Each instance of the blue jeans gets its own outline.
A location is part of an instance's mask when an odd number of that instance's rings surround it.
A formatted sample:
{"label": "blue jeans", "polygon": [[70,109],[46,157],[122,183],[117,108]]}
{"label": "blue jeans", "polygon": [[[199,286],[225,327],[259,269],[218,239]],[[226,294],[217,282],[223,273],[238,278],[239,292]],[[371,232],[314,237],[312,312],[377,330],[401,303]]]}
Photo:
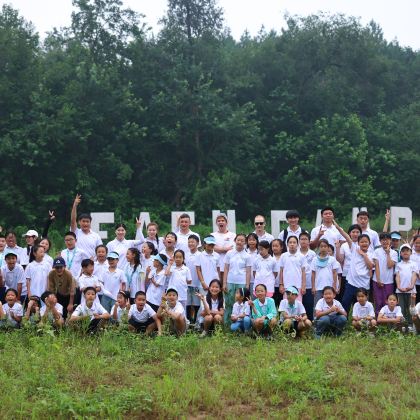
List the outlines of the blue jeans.
{"label": "blue jeans", "polygon": [[240,330],[244,332],[248,331],[251,327],[251,318],[248,316],[246,316],[242,319],[231,323],[231,331],[234,332],[240,329]]}
{"label": "blue jeans", "polygon": [[345,287],[345,289],[343,297],[342,305],[348,314],[352,304],[356,303],[356,299],[358,287],[356,287],[348,283],[347,283]]}
{"label": "blue jeans", "polygon": [[116,302],[117,301],[105,295],[102,295],[101,298],[101,304],[110,314],[111,312],[113,307]]}
{"label": "blue jeans", "polygon": [[314,297],[312,294],[312,289],[307,288],[306,291],[305,295],[302,296],[302,304],[304,305],[308,319],[312,321],[313,320],[314,304]]}
{"label": "blue jeans", "polygon": [[339,314],[333,314],[329,315],[325,315],[319,318],[316,322],[316,336],[320,336],[328,332],[332,332],[335,336],[340,336],[347,322],[347,318],[343,315]]}

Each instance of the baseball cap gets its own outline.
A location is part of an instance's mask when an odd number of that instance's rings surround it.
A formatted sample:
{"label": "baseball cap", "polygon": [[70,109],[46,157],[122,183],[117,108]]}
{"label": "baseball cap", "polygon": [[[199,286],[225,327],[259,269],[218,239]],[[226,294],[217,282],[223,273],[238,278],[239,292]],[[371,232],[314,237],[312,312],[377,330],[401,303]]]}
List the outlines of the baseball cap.
{"label": "baseball cap", "polygon": [[65,261],[62,257],[58,257],[54,259],[53,264],[53,268],[60,267],[65,267],[66,265]]}
{"label": "baseball cap", "polygon": [[412,249],[410,245],[406,243],[407,244],[402,244],[400,247],[400,252],[405,248],[409,249],[411,251]]}
{"label": "baseball cap", "polygon": [[215,245],[216,243],[215,238],[213,236],[209,236],[205,238],[204,239],[204,243],[206,244],[210,244]]}
{"label": "baseball cap", "polygon": [[15,256],[17,259],[18,257],[17,253],[13,252],[14,251],[9,251],[5,254],[4,258],[7,258],[9,256]]}
{"label": "baseball cap", "polygon": [[172,287],[168,289],[167,288],[166,293],[173,292],[177,294],[178,296],[178,292],[176,288]]}
{"label": "baseball cap", "polygon": [[299,293],[296,287],[295,286],[291,286],[286,289],[286,293],[290,293],[295,295],[299,295]]}
{"label": "baseball cap", "polygon": [[107,259],[119,259],[119,254],[116,252],[109,252],[107,255]]}
{"label": "baseball cap", "polygon": [[394,231],[395,232],[391,232],[391,239],[396,239],[400,240],[401,239],[401,235],[398,232]]}
{"label": "baseball cap", "polygon": [[21,236],[24,237],[31,236],[38,237],[38,235],[37,231],[33,230],[29,230],[24,234]]}

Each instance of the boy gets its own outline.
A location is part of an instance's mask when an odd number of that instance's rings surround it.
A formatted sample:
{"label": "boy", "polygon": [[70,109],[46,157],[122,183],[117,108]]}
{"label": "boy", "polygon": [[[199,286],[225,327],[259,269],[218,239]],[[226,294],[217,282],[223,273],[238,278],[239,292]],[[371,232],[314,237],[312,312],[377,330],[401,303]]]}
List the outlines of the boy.
{"label": "boy", "polygon": [[399,232],[395,231],[391,232],[391,249],[395,250],[397,252],[398,258],[398,262],[400,262],[401,261],[399,247],[400,249],[401,236]]}
{"label": "boy", "polygon": [[131,306],[129,312],[128,316],[129,320],[128,322],[130,331],[137,332],[142,332],[149,335],[157,329],[159,337],[161,334],[161,322],[155,311],[146,303],[146,295],[143,291],[138,291],[135,296],[135,304]]}
{"label": "boy", "polygon": [[41,300],[45,305],[40,308],[40,314],[41,320],[45,323],[50,323],[56,327],[61,327],[64,325],[63,312],[63,306],[57,302],[57,297],[54,293],[47,291],[41,295]]}
{"label": "boy", "polygon": [[90,257],[83,250],[78,247],[78,245],[75,233],[70,231],[66,233],[64,238],[66,249],[61,251],[61,256],[65,261],[66,265],[66,269],[70,271],[73,276],[77,283],[77,281],[81,273],[81,261]]}
{"label": "boy", "polygon": [[307,318],[306,311],[302,303],[297,300],[299,293],[299,291],[293,286],[286,288],[286,294],[287,298],[282,300],[279,307],[280,317],[280,321],[284,330],[288,332],[292,329],[296,330],[297,336],[301,336],[312,327],[312,322]]}
{"label": "boy", "polygon": [[286,219],[288,224],[287,228],[280,232],[278,239],[282,240],[283,244],[284,251],[282,252],[287,252],[287,248],[286,244],[288,236],[294,236],[299,238],[301,233],[302,233],[302,229],[299,224],[300,220],[300,216],[298,210],[289,210],[286,214]]}
{"label": "boy", "polygon": [[266,222],[265,217],[261,215],[257,215],[254,220],[254,224],[255,228],[254,232],[258,237],[259,242],[263,241],[264,240],[270,243],[274,240],[274,236],[267,232],[266,232],[265,228],[266,226]]}
{"label": "boy", "polygon": [[196,270],[198,278],[200,282],[201,287],[204,291],[208,291],[208,286],[211,281],[215,279],[220,280],[221,276],[220,267],[221,259],[218,253],[214,251],[215,249],[216,241],[214,237],[211,235],[204,239],[204,251],[198,255],[195,261]]}
{"label": "boy", "polygon": [[6,302],[3,306],[0,301],[0,325],[6,327],[19,328],[22,320],[23,314],[23,309],[22,304],[18,303],[17,294],[17,290],[10,288],[6,293]]}
{"label": "boy", "polygon": [[75,281],[70,271],[65,268],[65,260],[61,257],[56,257],[53,262],[53,267],[48,276],[48,285],[47,290],[55,295],[59,304],[63,307],[63,316],[66,320],[68,313],[72,312],[74,308],[75,287],[76,287]]}
{"label": "boy", "polygon": [[4,248],[4,252],[6,253],[10,251],[15,252],[18,257],[17,262],[20,263],[20,261],[24,252],[24,249],[18,246],[17,243],[17,238],[16,234],[12,231],[11,231],[6,234],[6,247]]}
{"label": "boy", "polygon": [[199,234],[190,230],[191,221],[190,216],[186,213],[184,213],[179,216],[178,222],[179,230],[177,233],[177,249],[183,250],[185,254],[187,253],[189,248],[188,243],[189,238],[193,235],[198,238],[198,246],[201,246],[200,238]]}
{"label": "boy", "polygon": [[102,304],[109,313],[116,302],[118,293],[118,291],[126,289],[126,280],[125,275],[123,271],[117,267],[119,259],[119,255],[115,252],[110,252],[107,256],[108,265],[108,269],[104,272],[101,281],[101,288],[103,292],[102,299]]}
{"label": "boy", "polygon": [[22,303],[25,301],[27,293],[26,280],[25,273],[23,267],[16,262],[18,257],[15,252],[9,251],[5,256],[5,262],[1,269],[1,281],[2,285],[5,289],[5,293],[10,288],[17,290],[18,295],[18,299]]}
{"label": "boy", "polygon": [[359,211],[357,215],[357,221],[356,223],[360,226],[362,230],[362,234],[366,234],[369,236],[370,240],[370,246],[369,251],[373,252],[376,248],[380,246],[380,242],[379,237],[377,232],[369,228],[369,213],[366,211]]}
{"label": "boy", "polygon": [[[82,270],[82,274],[79,279],[78,283],[82,296],[81,303],[84,303],[84,297],[83,292],[86,287],[94,287],[98,294],[101,290],[101,285],[98,277],[93,274],[94,268],[94,262],[90,259],[84,259],[81,264]],[[99,303],[99,298],[97,294],[95,303]]]}
{"label": "boy", "polygon": [[187,310],[188,318],[191,324],[194,324],[196,321],[197,315],[200,305],[200,300],[196,294],[197,290],[201,294],[205,294],[204,290],[201,286],[200,280],[199,280],[195,263],[196,259],[200,255],[200,251],[198,251],[199,237],[195,235],[190,235],[188,239],[188,245],[189,251],[185,255],[185,264],[190,270],[192,278],[192,284],[188,286],[187,306]]}
{"label": "boy", "polygon": [[5,251],[4,253],[6,246],[6,239],[4,235],[0,233],[0,269],[2,268],[5,263],[4,258],[5,260]]}
{"label": "boy", "polygon": [[34,295],[40,297],[47,289],[48,281],[48,277],[50,270],[50,266],[44,259],[45,249],[39,245],[35,245],[33,248],[34,260],[26,266],[25,274],[27,282],[27,294],[29,297]]}
{"label": "boy", "polygon": [[183,335],[186,331],[187,326],[184,307],[178,300],[178,291],[174,288],[169,288],[166,293],[165,299],[162,299],[162,302],[156,315],[164,322],[165,318],[169,318],[170,324],[170,332],[178,336]]}

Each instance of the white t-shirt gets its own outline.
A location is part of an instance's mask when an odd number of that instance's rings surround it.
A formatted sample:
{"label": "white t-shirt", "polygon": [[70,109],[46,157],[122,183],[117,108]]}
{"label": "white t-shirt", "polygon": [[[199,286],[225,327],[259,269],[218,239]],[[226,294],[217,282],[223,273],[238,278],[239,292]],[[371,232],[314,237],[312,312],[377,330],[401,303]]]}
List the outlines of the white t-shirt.
{"label": "white t-shirt", "polygon": [[188,244],[188,240],[189,236],[194,235],[195,235],[199,238],[199,242],[198,247],[202,246],[201,245],[200,235],[197,233],[190,230],[189,229],[189,233],[184,234],[180,231],[177,232],[177,249],[183,250],[186,255],[189,251]]}
{"label": "white t-shirt", "polygon": [[292,255],[289,251],[285,253],[283,253],[280,259],[280,268],[283,268],[283,275],[284,287],[287,288],[291,286],[295,287],[299,290],[302,286],[302,267],[306,272],[305,260],[302,255],[298,252]]}
{"label": "white t-shirt", "polygon": [[[215,232],[212,233],[212,236],[214,236],[216,243],[217,246],[225,247],[230,246],[235,246],[235,241],[236,233],[229,231],[225,233]],[[220,261],[219,263],[220,271],[223,272],[224,268],[226,252],[221,252],[219,253],[220,257]]]}
{"label": "white t-shirt", "polygon": [[99,235],[91,230],[87,234],[83,232],[80,228],[76,228],[74,232],[76,234],[77,242],[77,247],[87,255],[86,259],[87,258],[95,258],[95,250],[97,246],[102,244],[102,240]]}
{"label": "white t-shirt", "polygon": [[78,305],[75,310],[71,316],[71,318],[78,316],[89,316],[92,321],[94,319],[94,315],[101,315],[109,313],[105,310],[105,309],[100,303],[94,302],[93,303],[91,308],[86,307],[86,303]]}
{"label": "white t-shirt", "polygon": [[26,278],[29,282],[30,286],[30,291],[31,295],[35,295],[39,297],[47,290],[48,284],[48,275],[50,271],[50,267],[48,263],[43,261],[39,262],[33,261],[26,266],[25,274]]}
{"label": "white t-shirt", "polygon": [[279,287],[280,281],[280,261],[281,255],[273,255],[276,265],[275,266],[274,272],[277,273],[274,284],[275,287]]}
{"label": "white t-shirt", "polygon": [[[60,315],[63,315],[63,306],[59,303],[58,302],[55,304],[55,308]],[[47,307],[48,306],[44,305],[40,308],[40,314],[41,318],[45,314]]]}
{"label": "white t-shirt", "polygon": [[371,302],[367,301],[363,306],[358,302],[354,303],[352,315],[354,319],[354,317],[362,318],[371,317],[375,318],[375,313],[374,308]]}
{"label": "white t-shirt", "polygon": [[[359,288],[364,288],[368,290],[370,289],[370,276],[371,270],[367,266],[363,256],[358,253],[359,247],[353,243],[352,245],[352,249],[349,272],[348,271],[347,279],[348,283],[353,286]],[[372,252],[368,251],[367,255],[369,259],[373,263],[374,256]]]}
{"label": "white t-shirt", "polygon": [[265,231],[263,235],[259,236],[256,231],[252,232],[254,233],[258,236],[258,240],[259,242],[264,241],[266,241],[270,243],[274,240],[274,236],[269,233]]}
{"label": "white t-shirt", "polygon": [[416,315],[420,317],[420,302],[416,304],[415,309],[415,313],[418,314]]}
{"label": "white t-shirt", "polygon": [[253,264],[252,271],[255,272],[254,287],[254,292],[256,287],[260,284],[265,284],[268,293],[273,293],[275,285],[275,275],[274,275],[277,265],[276,260],[269,254],[265,259],[260,255],[258,255]]}
{"label": "white t-shirt", "polygon": [[[394,272],[395,266],[392,268],[388,268],[387,263],[387,255],[382,247],[374,250],[374,260],[378,261],[380,275],[380,279],[383,284],[393,284],[394,280]],[[390,257],[392,261],[396,264],[398,263],[398,255],[396,251],[391,249],[390,252]],[[372,277],[375,282],[377,281],[376,274]]]}
{"label": "white t-shirt", "polygon": [[103,294],[115,300],[117,299],[118,292],[122,289],[122,285],[126,283],[124,272],[120,269],[116,268],[114,272],[109,271],[109,267],[106,273],[105,271],[101,280],[102,284],[101,286],[103,290]]}
{"label": "white t-shirt", "polygon": [[312,276],[312,272],[311,265],[314,258],[316,258],[316,253],[312,250],[308,250],[306,254],[303,254],[301,250],[300,253],[304,259],[305,263],[306,286],[306,289],[311,289],[312,287],[312,281],[311,283]]}
{"label": "white t-shirt", "polygon": [[17,254],[17,263],[21,264],[22,265],[26,265],[21,263],[21,261],[24,261],[25,263],[26,258],[28,258],[28,262],[29,261],[29,257],[27,257],[26,256],[26,249],[24,248],[22,248],[16,245],[16,246],[12,248],[7,246],[4,249],[3,254],[4,256],[8,254],[6,253],[12,252],[16,254]]}
{"label": "white t-shirt", "polygon": [[126,282],[126,288],[130,293],[130,298],[134,298],[136,293],[139,291],[145,292],[145,273],[142,265],[138,265],[134,272],[134,265],[126,264],[124,271]]}
{"label": "white t-shirt", "polygon": [[200,255],[201,251],[196,251],[193,255],[190,251],[185,254],[185,261],[186,265],[190,270],[191,275],[192,279],[192,283],[191,286],[194,287],[201,287],[201,284],[198,278],[198,276],[196,268],[196,258]]}
{"label": "white t-shirt", "polygon": [[420,285],[420,253],[416,253],[414,250],[410,258],[410,259],[416,263],[417,263],[417,271],[419,275],[418,276],[416,281],[416,285]]}
{"label": "white t-shirt", "polygon": [[344,309],[341,303],[338,301],[334,299],[332,304],[331,306],[327,304],[327,303],[324,298],[321,298],[317,303],[315,307],[315,311],[318,311],[323,312],[328,310],[331,309],[332,306],[335,306],[338,307],[342,312]]}
{"label": "white t-shirt", "polygon": [[101,263],[97,261],[94,262],[94,270],[93,274],[97,276],[100,279],[98,280],[102,280],[103,274],[108,270],[109,266],[109,264],[107,260],[104,261],[106,262]]}
{"label": "white t-shirt", "polygon": [[246,273],[247,267],[252,267],[251,259],[250,255],[246,251],[245,249],[239,252],[235,249],[234,249],[226,253],[225,264],[229,264],[229,269],[227,279],[227,283],[241,284],[246,285]]}
{"label": "white t-shirt", "polygon": [[326,226],[322,224],[322,225],[315,227],[311,232],[311,241],[313,241],[317,236],[320,230],[325,230],[324,234],[318,239],[326,239],[329,243],[330,244],[335,247],[335,242],[338,241],[343,241],[345,240],[338,230],[334,225],[329,226],[331,227],[326,227]]}
{"label": "white t-shirt", "polygon": [[[219,309],[219,303],[218,299],[214,300],[215,299],[211,298],[211,305],[209,305],[210,312],[211,311],[218,311]],[[202,315],[203,312],[205,307],[203,301],[201,301],[200,306],[199,312],[199,316],[198,320],[201,325],[204,321],[204,317]],[[207,301],[207,297],[205,297],[206,303]],[[223,304],[223,309],[225,306],[223,302]]]}
{"label": "white t-shirt", "polygon": [[[412,274],[415,273],[418,275],[418,269],[417,265],[414,261],[410,260],[407,262],[402,261],[396,264],[395,273],[399,273],[400,279],[400,287],[405,288],[410,287],[412,278]],[[415,293],[416,291],[415,287],[407,292],[402,292],[397,288],[396,293]]]}
{"label": "white t-shirt", "polygon": [[157,286],[151,282],[150,282],[146,292],[146,297],[147,301],[155,305],[161,305],[162,296],[165,290],[166,280],[165,269],[162,269],[158,274],[155,268],[152,268],[148,278],[153,278],[154,282],[157,283]]}
{"label": "white t-shirt", "polygon": [[181,301],[187,301],[188,281],[192,281],[192,276],[190,270],[187,266],[183,265],[180,267],[173,265],[171,267],[169,279],[167,289],[173,288],[177,290],[178,294],[178,299]]}
{"label": "white t-shirt", "polygon": [[[347,277],[349,271],[350,265],[351,255],[351,251],[347,242],[344,242],[340,247],[340,255],[344,255],[344,261],[342,271],[342,276]],[[358,246],[356,241],[355,245]]]}
{"label": "white t-shirt", "polygon": [[1,268],[1,272],[6,290],[6,292],[9,288],[18,289],[18,284],[22,284],[22,290],[21,295],[24,296],[27,294],[26,280],[24,268],[20,264],[16,263],[12,271],[8,267],[6,262]]}
{"label": "white t-shirt", "polygon": [[53,261],[53,259],[49,254],[45,253],[43,259],[46,262],[50,265],[50,269],[52,269],[54,259]]}
{"label": "white t-shirt", "polygon": [[211,281],[215,279],[219,280],[219,276],[218,273],[217,268],[221,262],[220,256],[218,253],[214,252],[210,254],[204,251],[196,258],[195,263],[196,267],[200,266],[204,281],[208,286]]}
{"label": "white t-shirt", "polygon": [[[300,316],[306,314],[306,312],[305,308],[301,302],[297,300],[295,302],[292,307],[289,303],[287,299],[282,299],[279,306],[279,311],[280,313],[285,312],[289,317],[293,317]],[[281,316],[281,321],[283,321],[285,317]]]}
{"label": "white t-shirt", "polygon": [[366,229],[366,230],[361,233],[369,235],[370,241],[369,251],[373,252],[377,247],[381,246],[378,233],[375,231],[369,228]]}
{"label": "white t-shirt", "polygon": [[[296,231],[293,231],[288,225],[287,229],[282,230],[279,235],[278,238],[284,242],[284,238],[286,238],[286,242],[288,238],[293,236],[299,239],[299,235],[301,234],[302,230],[302,229],[299,225]],[[287,232],[287,237],[285,234],[286,230]]]}
{"label": "white t-shirt", "polygon": [[379,314],[380,314],[389,319],[394,319],[398,317],[403,317],[402,310],[401,312],[401,307],[397,305],[392,311],[387,304],[380,310]]}
{"label": "white t-shirt", "polygon": [[146,303],[140,311],[135,304],[131,306],[128,315],[128,319],[132,318],[136,321],[141,323],[145,323],[146,322],[151,318],[153,318],[156,314],[156,313],[152,308],[151,306]]}
{"label": "white t-shirt", "polygon": [[245,302],[239,303],[240,302],[235,302],[233,306],[232,313],[233,316],[242,316],[240,315],[250,316],[251,310],[250,312],[250,307],[248,303],[249,302]]}
{"label": "white t-shirt", "polygon": [[184,306],[178,301],[177,301],[175,306],[173,307],[171,307],[167,301],[166,308],[165,308],[168,313],[175,314],[180,314],[186,317]]}
{"label": "white t-shirt", "polygon": [[[252,252],[248,249],[246,250],[250,257],[251,263],[251,267],[253,267],[255,262],[255,261],[259,255],[258,252],[258,250],[256,250]],[[250,283],[254,283],[254,280],[253,269],[251,269],[251,278]]]}
{"label": "white t-shirt", "polygon": [[[82,291],[84,289],[87,287],[102,287],[102,285],[98,277],[94,275],[90,276],[88,276],[84,274],[83,274],[79,277],[78,282],[78,283],[81,293],[81,304],[85,303],[85,297]],[[95,300],[96,303],[100,303],[98,294],[97,293]]]}
{"label": "white t-shirt", "polygon": [[23,308],[21,304],[17,302],[16,301],[12,307],[10,307],[7,303],[3,305],[3,310],[7,317],[9,322],[14,326],[18,325],[18,322],[13,319],[10,312],[13,312],[15,316],[23,316]]}
{"label": "white t-shirt", "polygon": [[126,253],[129,248],[135,248],[144,242],[141,240],[128,240],[124,238],[121,242],[116,238],[107,244],[108,253],[113,252],[118,253],[119,257],[118,263],[118,267],[124,271],[127,264]]}
{"label": "white t-shirt", "polygon": [[313,258],[311,265],[311,271],[315,272],[315,290],[319,291],[324,289],[324,287],[329,286],[334,286],[333,281],[333,274],[335,270],[337,272],[339,264],[337,260],[333,257],[329,255],[327,265],[324,267],[320,267],[317,265],[318,257]]}
{"label": "white t-shirt", "polygon": [[81,264],[82,260],[90,258],[81,248],[75,247],[73,250],[65,249],[61,251],[61,257],[66,261],[66,267],[72,274],[77,281],[81,273]]}

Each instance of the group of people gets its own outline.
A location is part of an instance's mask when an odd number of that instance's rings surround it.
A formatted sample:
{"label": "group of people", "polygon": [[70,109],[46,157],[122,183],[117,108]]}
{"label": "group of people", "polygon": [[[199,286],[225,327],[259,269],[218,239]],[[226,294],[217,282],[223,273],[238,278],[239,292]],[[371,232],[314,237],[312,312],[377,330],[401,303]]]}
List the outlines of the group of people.
{"label": "group of people", "polygon": [[52,211],[41,236],[33,229],[25,233],[26,247],[18,247],[15,233],[0,234],[0,325],[5,328],[19,328],[22,322],[48,323],[58,328],[64,325],[78,327],[84,322],[92,333],[110,323],[126,324],[131,331],[162,334],[162,325],[167,321],[171,333],[182,335],[190,328],[200,331],[203,338],[220,325],[224,325],[232,331],[246,333],[250,332],[270,338],[277,327],[300,336],[314,331],[317,338],[328,333],[339,336],[347,324],[351,311],[351,325],[357,330],[374,334],[379,325],[420,333],[420,235],[413,235],[411,242],[400,244],[402,238],[398,232],[388,233],[388,211],[383,232],[379,234],[369,227],[369,215],[367,211],[358,212],[357,222],[346,231],[335,221],[333,208],[327,207],[321,211],[322,223],[309,232],[301,227],[299,212],[292,210],[287,212],[287,227],[275,238],[265,230],[266,219],[260,215],[254,218],[255,231],[246,235],[229,232],[227,215],[220,213],[216,220],[217,230],[201,240],[200,235],[190,230],[190,215],[182,214],[179,218],[177,232],[170,232],[161,238],[157,223],[148,223],[146,238],[141,231],[142,221],[138,220],[135,240],[126,239],[126,226],[122,223],[115,226],[115,239],[104,245],[98,234],[92,231],[90,214],[76,215],[82,197],[77,195],[72,206],[70,230],[64,234],[65,247],[54,259],[48,253],[51,248],[48,230],[55,216]]}

